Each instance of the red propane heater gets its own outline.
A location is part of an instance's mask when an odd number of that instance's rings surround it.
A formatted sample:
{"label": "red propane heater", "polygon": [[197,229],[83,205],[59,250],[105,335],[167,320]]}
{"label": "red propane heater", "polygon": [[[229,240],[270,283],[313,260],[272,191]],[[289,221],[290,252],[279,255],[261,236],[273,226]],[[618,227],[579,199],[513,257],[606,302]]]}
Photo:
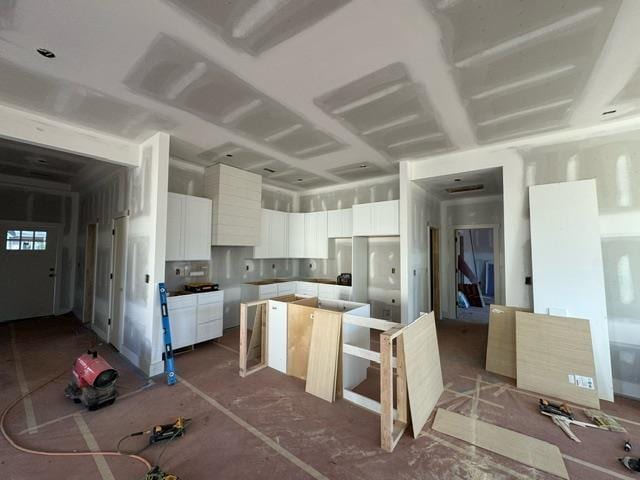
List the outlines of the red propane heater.
{"label": "red propane heater", "polygon": [[115,400],[117,393],[115,385],[118,377],[118,372],[95,351],[88,350],[87,353],[82,355],[76,359],[73,365],[71,381],[65,390],[65,396],[77,403],[82,403],[88,410],[94,410],[106,405],[112,404]]}

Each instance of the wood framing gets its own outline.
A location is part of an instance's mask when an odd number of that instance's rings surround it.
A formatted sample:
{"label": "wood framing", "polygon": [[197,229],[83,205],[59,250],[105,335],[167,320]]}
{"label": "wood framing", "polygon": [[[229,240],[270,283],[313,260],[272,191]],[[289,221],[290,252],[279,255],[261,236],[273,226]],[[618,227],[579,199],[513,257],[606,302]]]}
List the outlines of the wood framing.
{"label": "wood framing", "polygon": [[[267,366],[267,351],[268,347],[267,342],[268,317],[267,300],[260,300],[240,304],[240,330],[239,353],[239,375],[243,378],[264,368]],[[254,322],[254,326],[253,330],[256,330],[255,322],[259,322],[260,336],[260,359],[258,364],[249,368],[247,366],[249,358],[249,345],[247,331],[248,324],[247,317],[248,308],[253,306],[257,309]],[[251,342],[255,345],[251,350],[255,350],[255,346],[258,337],[256,333],[256,340]],[[252,330],[252,338],[254,336]]]}
{"label": "wood framing", "polygon": [[[408,424],[407,388],[404,355],[404,342],[402,334],[405,327],[398,325],[380,334],[380,376],[381,422],[380,428],[381,434],[381,448],[388,452],[392,452],[406,429]],[[393,406],[394,380],[393,369],[393,343],[396,339],[396,356],[397,421],[394,417]]]}

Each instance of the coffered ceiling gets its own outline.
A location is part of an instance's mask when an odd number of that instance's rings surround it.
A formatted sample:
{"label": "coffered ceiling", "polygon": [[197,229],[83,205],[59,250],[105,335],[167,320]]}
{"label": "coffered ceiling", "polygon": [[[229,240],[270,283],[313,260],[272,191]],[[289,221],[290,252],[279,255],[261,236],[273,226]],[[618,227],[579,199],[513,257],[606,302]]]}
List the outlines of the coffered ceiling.
{"label": "coffered ceiling", "polygon": [[[220,1],[190,0],[82,1],[0,0],[0,102],[62,121],[138,141],[161,129],[172,134],[172,155],[203,166],[222,162],[261,174],[268,183],[300,190],[397,173],[397,162],[571,127],[592,125],[615,117],[640,114],[640,50],[629,46],[640,44],[640,3],[636,0],[255,0]],[[56,58],[39,55],[37,48],[49,49]]]}

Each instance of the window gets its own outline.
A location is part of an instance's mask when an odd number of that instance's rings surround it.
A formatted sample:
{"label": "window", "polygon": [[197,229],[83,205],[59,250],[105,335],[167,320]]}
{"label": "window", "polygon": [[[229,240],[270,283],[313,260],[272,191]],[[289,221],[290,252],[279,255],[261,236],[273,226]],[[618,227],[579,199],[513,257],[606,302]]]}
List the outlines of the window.
{"label": "window", "polygon": [[6,236],[6,250],[13,251],[38,250],[41,251],[46,250],[47,244],[47,232],[43,231],[23,230],[8,230]]}

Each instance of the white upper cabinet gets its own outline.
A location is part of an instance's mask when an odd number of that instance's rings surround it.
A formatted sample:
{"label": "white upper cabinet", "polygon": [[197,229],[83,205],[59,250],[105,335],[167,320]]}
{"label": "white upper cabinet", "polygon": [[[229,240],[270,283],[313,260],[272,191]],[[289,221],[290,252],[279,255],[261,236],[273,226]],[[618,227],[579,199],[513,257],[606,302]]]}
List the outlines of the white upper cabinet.
{"label": "white upper cabinet", "polygon": [[328,258],[328,215],[325,210],[320,212],[305,213],[305,229],[304,233],[305,241],[304,258]]}
{"label": "white upper cabinet", "polygon": [[352,224],[353,216],[352,209],[342,209],[340,210],[334,210],[328,211],[328,238],[343,238],[352,236]]}
{"label": "white upper cabinet", "polygon": [[212,203],[210,199],[172,193],[168,193],[167,221],[166,261],[199,260],[209,260],[211,252],[210,240],[211,236],[211,215]]}
{"label": "white upper cabinet", "polygon": [[289,214],[284,212],[262,209],[261,216],[260,240],[258,245],[254,249],[254,258],[289,258]]}
{"label": "white upper cabinet", "polygon": [[288,256],[290,258],[304,258],[305,252],[305,213],[290,213],[288,220],[289,223],[288,230],[289,251]]}
{"label": "white upper cabinet", "polygon": [[393,200],[381,202],[353,205],[353,236],[394,236],[399,235],[399,200]]}

